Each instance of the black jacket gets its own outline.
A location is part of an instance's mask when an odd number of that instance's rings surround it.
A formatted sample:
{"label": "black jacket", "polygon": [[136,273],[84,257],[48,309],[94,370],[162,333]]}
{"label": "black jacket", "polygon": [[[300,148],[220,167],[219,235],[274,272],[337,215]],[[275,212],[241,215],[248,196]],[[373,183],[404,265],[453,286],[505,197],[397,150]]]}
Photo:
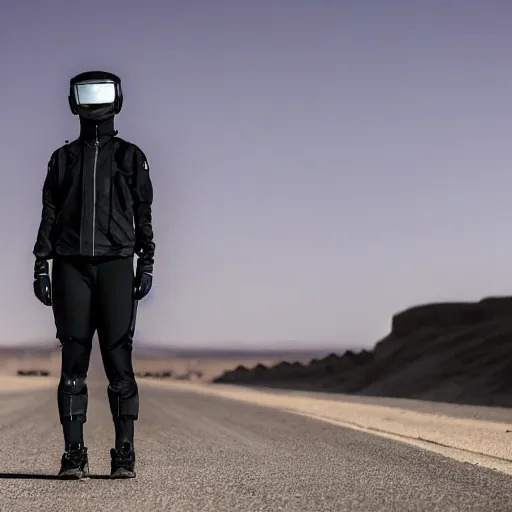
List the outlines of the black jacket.
{"label": "black jacket", "polygon": [[138,267],[141,271],[152,273],[155,247],[153,236],[151,207],[153,198],[153,191],[147,160],[142,150],[135,145],[117,137],[111,120],[91,130],[83,126],[80,138],[57,149],[50,158],[42,195],[43,205],[40,224],[33,252],[36,262],[51,259],[55,256],[83,256],[94,257],[139,255]]}

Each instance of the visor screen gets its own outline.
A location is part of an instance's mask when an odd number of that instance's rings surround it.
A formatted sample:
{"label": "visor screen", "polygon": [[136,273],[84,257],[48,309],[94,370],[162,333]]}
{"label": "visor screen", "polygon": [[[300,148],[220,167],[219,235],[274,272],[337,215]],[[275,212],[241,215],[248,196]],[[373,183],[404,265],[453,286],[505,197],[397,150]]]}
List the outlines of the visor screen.
{"label": "visor screen", "polygon": [[116,88],[114,83],[108,82],[102,83],[93,83],[79,84],[75,85],[75,97],[78,105],[106,104],[114,102],[116,97]]}

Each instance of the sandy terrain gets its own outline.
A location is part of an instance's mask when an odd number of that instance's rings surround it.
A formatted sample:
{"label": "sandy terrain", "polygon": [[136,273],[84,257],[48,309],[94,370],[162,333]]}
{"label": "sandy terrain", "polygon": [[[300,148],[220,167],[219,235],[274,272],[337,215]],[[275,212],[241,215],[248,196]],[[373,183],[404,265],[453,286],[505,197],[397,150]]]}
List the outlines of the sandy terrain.
{"label": "sandy terrain", "polygon": [[[53,388],[57,386],[58,382],[58,371],[60,371],[60,353],[38,354],[25,353],[22,351],[18,351],[7,354],[0,351],[0,393],[10,393],[18,390],[41,389]],[[26,371],[35,370],[45,370],[50,372],[50,376],[17,376],[18,370]]]}
{"label": "sandy terrain", "polygon": [[0,375],[0,393],[10,392],[19,390],[38,389],[55,388],[58,384],[58,379],[50,377],[35,377],[29,376],[25,377],[9,375]]}
{"label": "sandy terrain", "polygon": [[[259,390],[227,385],[208,385],[196,383],[174,383],[159,381],[149,381],[148,384],[155,386],[180,386],[184,389],[208,395],[218,396],[307,416],[408,443],[462,461],[501,471],[512,476],[512,411],[500,408],[489,408],[474,406],[450,406],[450,409],[434,402],[409,401],[372,398],[372,403],[358,397],[347,397],[341,396],[321,397],[314,393],[303,392],[295,394],[261,389]],[[491,416],[492,421],[483,419]]]}
{"label": "sandy terrain", "polygon": [[55,352],[48,355],[26,355],[20,354],[7,356],[0,354],[0,375],[16,375],[18,370],[46,370],[53,374],[60,372],[60,352]]}
{"label": "sandy terrain", "polygon": [[[180,354],[174,356],[151,354],[151,350],[146,349],[145,353],[139,354],[138,350],[134,350],[134,370],[139,378],[152,378],[163,372],[170,373],[169,379],[211,381],[214,377],[234,367],[241,365],[255,365],[261,363],[268,365],[276,365],[281,359],[277,356],[263,353],[223,355],[218,356],[200,353]],[[15,376],[18,371],[45,370],[49,372],[52,377],[58,378],[61,365],[61,350],[48,351],[44,353],[35,354],[30,351],[12,351],[2,354],[0,349],[0,375],[8,375]],[[102,365],[97,343],[94,343],[91,359],[91,371],[95,376],[102,373]],[[297,358],[305,364],[310,358],[298,353]]]}

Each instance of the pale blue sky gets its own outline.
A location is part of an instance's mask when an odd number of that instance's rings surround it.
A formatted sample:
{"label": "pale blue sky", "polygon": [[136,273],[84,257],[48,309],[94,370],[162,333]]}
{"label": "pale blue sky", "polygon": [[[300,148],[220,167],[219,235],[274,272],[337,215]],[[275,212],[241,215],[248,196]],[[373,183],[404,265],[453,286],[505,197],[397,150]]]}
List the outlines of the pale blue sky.
{"label": "pale blue sky", "polygon": [[67,93],[70,76],[97,67],[122,76],[126,104],[116,123],[119,135],[138,144],[148,155],[155,189],[154,226],[157,247],[153,295],[141,304],[138,323],[138,341],[184,346],[244,347],[313,346],[370,346],[389,330],[391,314],[412,304],[441,300],[477,300],[486,295],[508,294],[512,288],[512,29],[512,4],[506,1],[320,0],[220,0],[83,2],[19,0],[5,6],[0,20],[1,106],[0,150],[4,186],[0,189],[3,285],[1,345],[55,340],[52,313],[32,296],[33,247],[41,209],[41,187],[50,153],[78,133],[78,120],[68,110]]}

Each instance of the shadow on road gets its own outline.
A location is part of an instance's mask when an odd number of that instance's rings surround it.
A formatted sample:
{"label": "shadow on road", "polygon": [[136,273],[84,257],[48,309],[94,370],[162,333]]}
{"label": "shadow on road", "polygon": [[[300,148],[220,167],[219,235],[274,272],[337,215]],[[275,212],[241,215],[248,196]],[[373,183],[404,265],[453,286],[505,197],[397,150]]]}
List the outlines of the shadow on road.
{"label": "shadow on road", "polygon": [[[10,479],[47,480],[62,480],[57,475],[37,474],[11,473],[0,473],[0,479]],[[110,475],[89,475],[83,479],[111,480],[110,479]]]}

